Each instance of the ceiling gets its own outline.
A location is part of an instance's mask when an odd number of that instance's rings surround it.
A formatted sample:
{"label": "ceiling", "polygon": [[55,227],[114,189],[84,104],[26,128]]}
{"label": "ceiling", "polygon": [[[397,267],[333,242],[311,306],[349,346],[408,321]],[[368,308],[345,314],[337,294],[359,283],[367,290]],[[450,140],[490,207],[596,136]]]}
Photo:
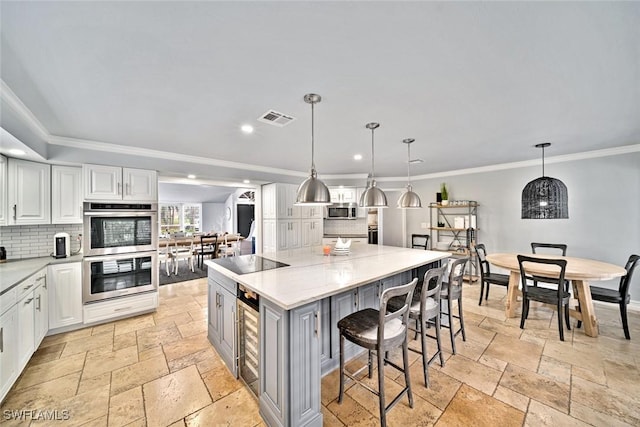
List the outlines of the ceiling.
{"label": "ceiling", "polygon": [[[315,108],[315,163],[321,178],[363,178],[371,167],[371,133],[364,124],[374,121],[382,124],[375,134],[375,174],[386,178],[406,176],[407,153],[403,138],[415,138],[411,156],[425,161],[411,166],[413,176],[538,159],[537,142],[552,142],[547,157],[640,144],[640,2],[271,2],[77,2],[45,1],[16,2],[0,1],[2,81],[32,115],[31,123],[39,122],[47,142],[40,148],[25,137],[16,136],[51,162],[118,164],[158,169],[161,175],[179,177],[191,172],[203,179],[299,182],[311,165],[311,107],[302,100],[305,93],[319,93],[323,99]],[[297,118],[281,128],[256,121],[269,108]],[[1,126],[15,134],[18,128],[6,112]],[[252,124],[256,130],[250,136],[239,132],[242,124]],[[352,160],[355,153],[364,155],[361,161]]]}

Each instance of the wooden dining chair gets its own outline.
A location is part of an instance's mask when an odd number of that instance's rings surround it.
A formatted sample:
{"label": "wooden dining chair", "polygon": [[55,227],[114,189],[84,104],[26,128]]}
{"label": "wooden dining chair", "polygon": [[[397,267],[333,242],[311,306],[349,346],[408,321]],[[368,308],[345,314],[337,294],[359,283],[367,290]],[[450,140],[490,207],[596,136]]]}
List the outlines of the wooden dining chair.
{"label": "wooden dining chair", "polygon": [[430,236],[428,235],[416,234],[412,234],[411,236],[412,246],[410,247],[414,248],[427,250],[428,243]]}
{"label": "wooden dining chair", "polygon": [[191,272],[195,272],[194,265],[194,243],[193,239],[189,239],[186,243],[179,244],[177,239],[174,242],[174,246],[172,250],[171,255],[173,259],[174,265],[174,274],[178,275],[179,265],[179,260],[185,260],[190,268]]}
{"label": "wooden dining chair", "polygon": [[[625,276],[621,277],[618,289],[612,289],[593,286],[590,286],[591,296],[593,300],[618,304],[620,311],[624,334],[626,339],[630,341],[630,335],[627,314],[627,306],[630,301],[630,295],[629,291],[630,285],[635,269],[640,262],[640,255],[631,255],[626,263],[625,268],[627,272]],[[582,322],[578,321],[577,328],[581,327]]]}
{"label": "wooden dining chair", "polygon": [[[566,256],[568,246],[565,244],[548,243],[532,242],[531,244],[532,254],[539,254],[542,248],[543,253],[548,253],[561,255]],[[539,276],[537,277],[528,277],[528,279],[533,281],[535,287],[539,282],[546,282],[545,278]],[[569,281],[565,279],[564,287],[565,285],[565,291],[569,292]]]}
{"label": "wooden dining chair", "polygon": [[[195,246],[194,252],[196,256],[198,268],[202,269],[204,262],[204,256],[208,256],[214,258],[216,254],[217,248],[217,235],[210,236],[208,235],[199,235],[199,244]],[[212,238],[215,240],[205,243],[204,241],[205,237],[208,239]]]}
{"label": "wooden dining chair", "polygon": [[[558,325],[560,340],[564,342],[563,318],[562,313],[564,309],[564,316],[568,330],[570,330],[569,313],[569,306],[570,294],[565,290],[564,279],[567,261],[562,259],[550,259],[534,257],[523,255],[518,255],[517,257],[520,270],[522,285],[522,295],[523,299],[520,328],[524,329],[525,321],[528,317],[530,301],[536,301],[557,306]],[[547,287],[542,287],[529,284],[528,278],[535,276],[530,270],[536,266],[547,265],[556,266],[558,273],[544,278],[545,283],[555,285],[554,289]]]}
{"label": "wooden dining chair", "polygon": [[[490,284],[493,284],[508,287],[509,283],[509,275],[506,274],[492,273],[490,269],[490,265],[486,258],[486,250],[485,245],[480,243],[475,245],[476,254],[477,254],[480,266],[480,282],[481,286],[480,291],[479,305],[482,305],[483,296],[483,292],[485,301],[488,300]],[[486,291],[484,290],[486,285]]]}

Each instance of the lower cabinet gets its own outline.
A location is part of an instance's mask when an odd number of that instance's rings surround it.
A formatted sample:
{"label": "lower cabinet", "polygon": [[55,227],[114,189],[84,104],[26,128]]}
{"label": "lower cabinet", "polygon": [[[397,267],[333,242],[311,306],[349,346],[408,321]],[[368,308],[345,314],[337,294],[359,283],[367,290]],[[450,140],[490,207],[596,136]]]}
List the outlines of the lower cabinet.
{"label": "lower cabinet", "polygon": [[0,401],[2,401],[19,375],[18,361],[18,310],[17,305],[13,305],[9,310],[0,315]]}
{"label": "lower cabinet", "polygon": [[48,310],[49,306],[48,287],[46,280],[46,276],[43,276],[42,284],[34,291],[34,351],[38,348],[49,329],[49,323]]}
{"label": "lower cabinet", "polygon": [[148,292],[136,295],[118,298],[84,305],[82,318],[85,324],[100,322],[155,310],[158,305],[158,292]]}
{"label": "lower cabinet", "polygon": [[236,321],[237,317],[236,295],[228,289],[235,288],[236,284],[223,276],[219,275],[213,270],[209,268],[208,285],[208,339],[215,348],[233,375],[237,378],[238,374],[237,356],[238,352],[236,343],[237,339]]}
{"label": "lower cabinet", "polygon": [[34,333],[35,329],[34,302],[34,292],[30,291],[19,300],[17,305],[18,323],[18,366],[21,371],[32,355],[35,349],[35,338]]}
{"label": "lower cabinet", "polygon": [[54,329],[83,323],[82,287],[82,262],[75,262],[73,263],[56,264],[48,266],[49,324],[49,329]]}

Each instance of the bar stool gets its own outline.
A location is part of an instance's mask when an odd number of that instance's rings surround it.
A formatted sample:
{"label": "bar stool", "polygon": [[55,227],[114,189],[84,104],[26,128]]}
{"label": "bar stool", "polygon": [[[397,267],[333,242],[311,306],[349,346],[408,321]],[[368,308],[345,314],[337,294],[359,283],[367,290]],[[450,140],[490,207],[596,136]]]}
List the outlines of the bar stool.
{"label": "bar stool", "polygon": [[[337,325],[340,332],[340,390],[338,403],[342,403],[344,392],[344,376],[348,377],[379,397],[379,403],[381,426],[386,427],[386,414],[402,397],[406,392],[409,402],[409,406],[413,409],[413,399],[410,382],[408,355],[408,344],[407,337],[409,309],[418,278],[414,278],[409,284],[387,289],[380,295],[380,310],[369,308],[358,311],[347,316],[340,320]],[[344,344],[345,338],[357,345],[367,349],[369,353],[368,364],[352,374],[344,370]],[[384,376],[384,369],[385,363],[404,373],[406,385],[387,407],[385,405]],[[369,379],[373,372],[371,351],[377,351],[378,371],[378,391],[373,389],[358,380],[356,376],[365,369],[368,368]],[[385,357],[386,351],[400,346],[403,350],[403,369]],[[399,310],[387,313],[388,302],[391,298],[400,296],[405,302]]]}
{"label": "bar stool", "polygon": [[[456,259],[451,265],[448,282],[442,283],[441,298],[447,301],[448,312],[441,314],[446,314],[448,318],[448,324],[441,327],[449,328],[453,354],[456,354],[455,337],[461,333],[464,341],[466,341],[463,316],[462,303],[462,288],[464,272],[469,257]],[[452,314],[452,301],[457,299],[458,311],[458,315]],[[456,331],[453,323],[454,318],[459,320],[460,326]]]}
{"label": "bar stool", "polygon": [[[422,354],[424,375],[425,387],[429,386],[428,366],[439,356],[440,360],[440,365],[444,367],[444,359],[442,351],[440,332],[441,327],[440,322],[440,298],[442,281],[446,271],[446,266],[438,268],[432,268],[425,273],[423,284],[419,292],[417,287],[414,294],[409,314],[409,318],[415,320],[416,326],[415,330],[409,326],[409,329],[421,335],[421,352],[410,347],[409,350]],[[437,350],[428,360],[426,340],[427,337],[435,339],[437,344]],[[401,308],[403,301],[397,297],[389,301],[387,309],[393,311]],[[427,329],[431,326],[435,326],[435,336],[427,334]]]}

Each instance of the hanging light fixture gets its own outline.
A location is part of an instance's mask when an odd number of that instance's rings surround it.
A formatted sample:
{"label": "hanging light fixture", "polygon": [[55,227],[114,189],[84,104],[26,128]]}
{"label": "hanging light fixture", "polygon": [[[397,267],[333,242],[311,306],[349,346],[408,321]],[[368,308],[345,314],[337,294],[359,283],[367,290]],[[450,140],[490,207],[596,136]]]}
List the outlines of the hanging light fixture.
{"label": "hanging light fixture", "polygon": [[407,161],[407,177],[408,175],[407,191],[401,195],[398,201],[397,206],[404,209],[409,208],[422,208],[421,201],[419,197],[416,193],[412,191],[412,187],[410,181],[410,167],[411,163],[410,152],[410,145],[416,140],[412,138],[408,138],[401,141],[406,144],[408,152]]}
{"label": "hanging light fixture", "polygon": [[305,102],[311,105],[312,116],[311,125],[311,165],[310,176],[304,181],[298,187],[295,205],[331,205],[330,194],[328,188],[322,181],[318,179],[314,161],[314,105],[322,100],[318,94],[308,94],[303,97]]}
{"label": "hanging light fixture", "polygon": [[374,170],[374,130],[380,126],[379,123],[372,122],[367,124],[366,128],[371,130],[371,136],[372,158],[371,171],[367,179],[367,187],[361,196],[359,203],[359,207],[370,208],[383,208],[388,207],[385,193],[380,189],[376,185]]}
{"label": "hanging light fixture", "polygon": [[522,191],[522,219],[564,219],[568,218],[568,197],[567,188],[563,182],[554,178],[544,176],[544,149],[550,146],[550,143],[542,143],[534,146],[537,148],[542,148],[542,176],[528,183]]}

